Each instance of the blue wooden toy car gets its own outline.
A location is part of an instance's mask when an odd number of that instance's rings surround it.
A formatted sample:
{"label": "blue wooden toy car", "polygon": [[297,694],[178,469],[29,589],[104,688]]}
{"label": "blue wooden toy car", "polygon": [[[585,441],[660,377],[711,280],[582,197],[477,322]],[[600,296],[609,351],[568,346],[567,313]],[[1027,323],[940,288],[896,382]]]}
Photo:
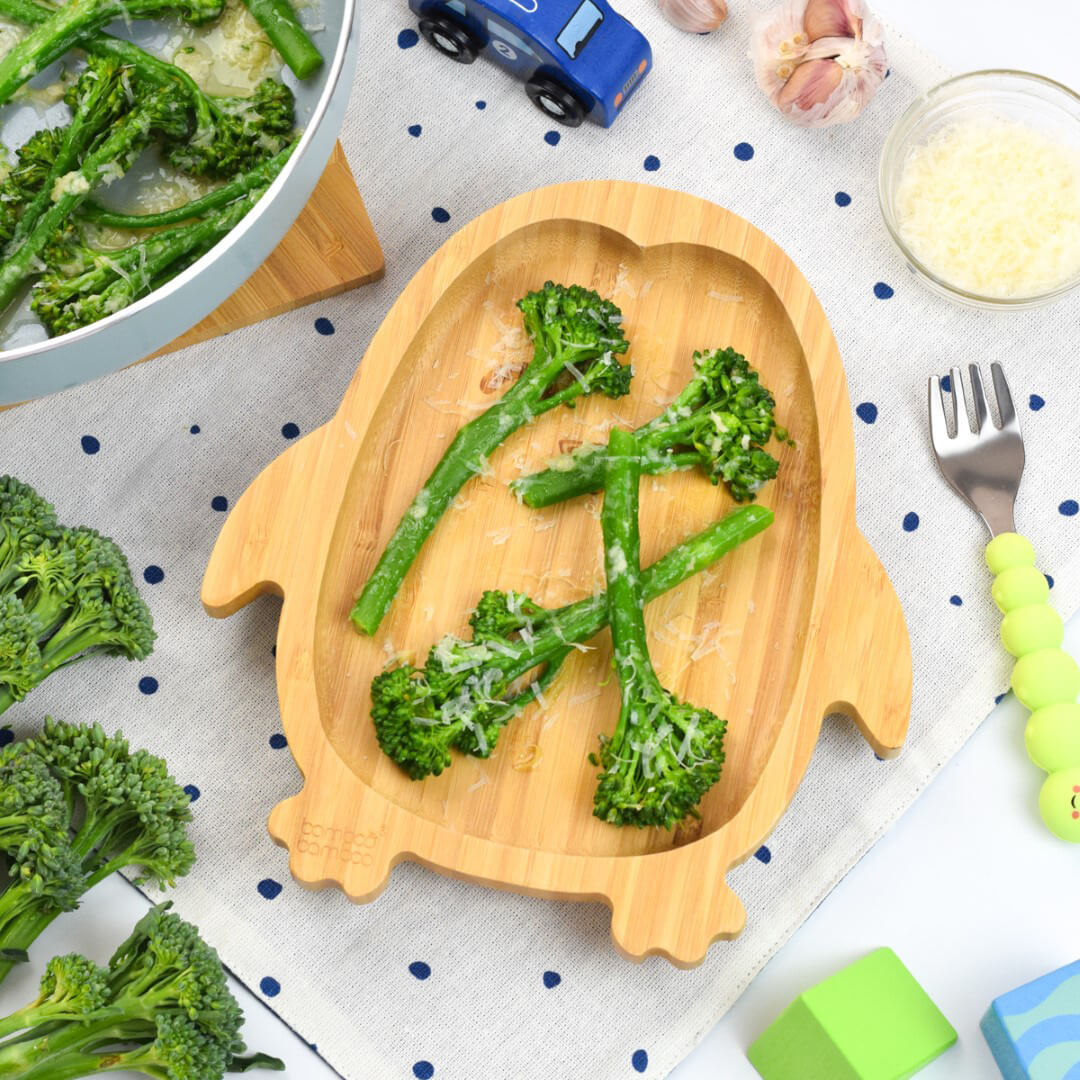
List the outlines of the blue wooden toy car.
{"label": "blue wooden toy car", "polygon": [[440,52],[461,63],[470,63],[481,54],[506,68],[525,81],[527,94],[536,106],[555,121],[576,128],[586,116],[605,127],[611,125],[652,65],[651,49],[645,37],[603,0],[409,0],[410,7],[419,17],[419,32]]}

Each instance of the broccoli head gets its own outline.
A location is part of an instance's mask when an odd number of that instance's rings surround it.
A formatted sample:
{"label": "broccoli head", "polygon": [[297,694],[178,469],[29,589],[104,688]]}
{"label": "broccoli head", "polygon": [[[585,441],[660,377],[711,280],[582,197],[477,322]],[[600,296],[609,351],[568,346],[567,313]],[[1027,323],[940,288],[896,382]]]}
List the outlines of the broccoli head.
{"label": "broccoli head", "polygon": [[551,395],[568,404],[576,396],[599,391],[614,399],[629,392],[633,369],[619,363],[614,357],[627,351],[628,345],[622,326],[622,313],[618,307],[595,292],[578,285],[565,286],[548,281],[541,289],[529,293],[518,301],[526,331],[536,351],[533,363],[539,362],[547,366],[554,360],[559,384],[551,389]]}
{"label": "broccoli head", "polygon": [[45,540],[54,539],[59,533],[54,507],[29,486],[10,476],[0,476],[0,573],[12,561],[25,551],[32,550]]}
{"label": "broccoli head", "polygon": [[166,157],[174,167],[196,176],[230,180],[255,168],[284,149],[292,141],[295,125],[295,103],[293,93],[284,83],[268,78],[260,82],[251,97],[217,97],[208,99],[212,115],[210,129],[199,130],[189,139],[185,131],[179,138],[166,141]]}
{"label": "broccoli head", "polygon": [[0,184],[0,243],[7,243],[13,238],[19,221],[27,206],[42,189],[59,152],[64,137],[62,128],[40,128],[16,151],[16,161]]}

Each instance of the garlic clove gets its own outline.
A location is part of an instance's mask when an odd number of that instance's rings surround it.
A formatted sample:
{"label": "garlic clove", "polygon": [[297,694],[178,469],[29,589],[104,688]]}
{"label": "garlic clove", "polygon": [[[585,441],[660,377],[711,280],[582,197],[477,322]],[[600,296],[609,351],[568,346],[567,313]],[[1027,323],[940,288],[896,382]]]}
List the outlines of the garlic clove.
{"label": "garlic clove", "polygon": [[804,27],[809,40],[813,42],[825,37],[842,37],[857,38],[861,35],[862,21],[860,16],[862,5],[851,0],[808,0],[804,15]]}
{"label": "garlic clove", "polygon": [[704,33],[714,30],[727,18],[728,12],[725,0],[658,0],[659,8],[668,21],[680,29],[695,33]]}
{"label": "garlic clove", "polygon": [[808,111],[827,102],[840,84],[845,70],[831,59],[807,60],[797,66],[780,91],[776,104],[782,111],[792,108]]}

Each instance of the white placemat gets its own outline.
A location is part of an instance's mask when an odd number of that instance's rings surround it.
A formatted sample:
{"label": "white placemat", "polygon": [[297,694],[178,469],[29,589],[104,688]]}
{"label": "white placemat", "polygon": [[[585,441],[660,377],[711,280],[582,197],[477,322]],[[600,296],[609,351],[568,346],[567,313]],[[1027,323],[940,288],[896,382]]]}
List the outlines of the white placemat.
{"label": "white placemat", "polygon": [[[892,75],[867,113],[851,127],[808,132],[785,126],[755,89],[746,58],[747,18],[737,10],[720,34],[698,38],[673,31],[644,0],[623,7],[654,44],[657,68],[614,128],[558,131],[526,102],[520,86],[486,63],[460,69],[413,40],[414,20],[400,1],[365,6],[358,80],[342,140],[387,253],[386,281],[0,416],[4,468],[41,488],[69,521],[84,520],[113,534],[155,583],[145,586],[161,635],[156,653],[142,666],[103,661],[62,672],[4,717],[23,735],[46,713],[122,727],[134,741],[166,754],[175,772],[193,787],[199,865],[172,895],[181,913],[199,923],[233,969],[349,1080],[662,1077],[688,1052],[777,948],[962,744],[1008,682],[975,519],[940,482],[925,442],[925,375],[959,360],[1005,361],[1020,404],[1030,462],[1017,516],[1056,581],[1052,596],[1066,613],[1080,597],[1080,478],[1075,462],[1074,299],[1051,310],[998,317],[951,308],[919,288],[889,246],[875,205],[875,159],[885,133],[916,91],[944,74],[928,56],[891,33]],[[805,783],[765,849],[730,876],[750,915],[743,937],[714,947],[702,968],[683,973],[656,959],[634,967],[613,952],[604,908],[521,898],[447,880],[414,866],[400,866],[377,903],[356,908],[336,892],[309,895],[289,880],[286,859],[264,832],[266,813],[300,783],[279,730],[271,650],[279,606],[268,598],[223,623],[202,615],[197,588],[226,506],[292,438],[328,420],[378,323],[407,279],[453,230],[502,199],[551,181],[609,176],[663,184],[708,197],[746,216],[780,243],[809,277],[833,323],[847,367],[856,419],[860,525],[886,565],[909,617],[916,673],[911,738],[899,760],[880,763],[846,720],[829,719]],[[1040,774],[1017,755],[1034,800]]]}

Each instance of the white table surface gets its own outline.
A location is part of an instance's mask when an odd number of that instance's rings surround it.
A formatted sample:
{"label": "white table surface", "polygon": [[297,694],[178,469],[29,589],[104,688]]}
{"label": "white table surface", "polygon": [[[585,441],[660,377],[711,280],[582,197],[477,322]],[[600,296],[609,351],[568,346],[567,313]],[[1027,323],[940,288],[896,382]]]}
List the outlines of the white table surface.
{"label": "white table surface", "polygon": [[[873,948],[887,944],[896,950],[958,1030],[959,1044],[919,1075],[927,1080],[988,1080],[998,1074],[977,1026],[990,998],[1080,956],[1080,853],[1050,838],[1031,810],[1041,774],[1026,760],[1021,739],[1025,711],[1011,699],[1001,704],[911,809],[842,882],[758,976],[746,993],[672,1076],[674,1080],[751,1080],[758,1075],[745,1058],[745,1048],[799,992]],[[1011,67],[1036,71],[1075,86],[1080,72],[1074,45],[1080,28],[1077,0],[1031,0],[1021,5],[1000,0],[872,0],[876,11],[929,47],[956,71],[987,67]],[[117,877],[103,883],[85,900],[80,916],[59,919],[36,944],[36,958],[77,949],[103,962],[147,906],[141,895]],[[247,1045],[283,1058],[287,1065],[284,1080],[325,1080],[336,1075],[257,998],[235,983],[234,989],[247,1014]],[[16,969],[0,990],[0,1016],[34,995],[34,971]],[[1070,622],[1066,646],[1080,656],[1080,616]],[[505,1080],[496,1068],[490,1076],[474,1080]],[[622,0],[622,9],[632,16],[632,0]]]}

